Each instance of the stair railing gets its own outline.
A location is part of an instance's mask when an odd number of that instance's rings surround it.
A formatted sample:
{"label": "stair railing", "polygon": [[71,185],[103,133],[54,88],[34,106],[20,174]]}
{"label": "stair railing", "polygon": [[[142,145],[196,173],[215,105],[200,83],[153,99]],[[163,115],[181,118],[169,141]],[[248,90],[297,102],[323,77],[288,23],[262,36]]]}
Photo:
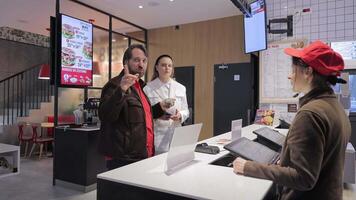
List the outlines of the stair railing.
{"label": "stair railing", "polygon": [[50,80],[44,79],[38,79],[39,72],[42,64],[37,64],[25,70],[15,74],[11,76],[0,81],[0,116],[2,116],[2,120],[0,117],[0,122],[4,125],[8,125],[16,123],[16,117],[23,117],[28,116],[30,109],[36,109],[40,108],[40,102],[49,102],[54,92],[54,89],[52,85],[50,85]]}

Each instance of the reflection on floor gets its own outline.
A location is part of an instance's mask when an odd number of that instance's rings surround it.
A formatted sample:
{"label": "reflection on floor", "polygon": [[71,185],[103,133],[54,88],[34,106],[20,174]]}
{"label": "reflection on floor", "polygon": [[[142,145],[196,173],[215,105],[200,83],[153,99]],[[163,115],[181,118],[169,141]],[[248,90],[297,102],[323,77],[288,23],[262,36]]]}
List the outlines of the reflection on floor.
{"label": "reflection on floor", "polygon": [[[53,158],[44,158],[40,160],[36,159],[25,159],[21,158],[21,165],[20,174],[18,175],[6,177],[0,179],[0,200],[34,200],[32,199],[40,200],[96,200],[96,191],[85,193],[60,187],[61,186],[52,186],[52,176]],[[356,200],[356,184],[345,184],[344,195],[343,200]]]}

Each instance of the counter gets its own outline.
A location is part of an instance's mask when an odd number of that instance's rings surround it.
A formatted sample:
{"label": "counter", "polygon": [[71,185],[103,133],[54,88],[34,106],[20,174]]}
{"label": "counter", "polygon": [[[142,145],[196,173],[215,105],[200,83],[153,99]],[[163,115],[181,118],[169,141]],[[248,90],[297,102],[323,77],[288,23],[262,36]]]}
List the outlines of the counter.
{"label": "counter", "polygon": [[96,175],[105,171],[106,171],[106,163],[104,157],[98,153],[97,147],[100,131],[99,127],[70,128],[58,127],[55,130],[54,166],[53,172],[54,184],[62,186],[68,187],[86,192],[96,189]]}
{"label": "counter", "polygon": [[[224,144],[218,144],[219,139],[231,139],[230,133],[226,133],[200,142],[206,142],[210,145],[216,145],[220,147],[221,151],[218,155],[214,155],[199,153],[195,153],[195,159],[190,165],[170,175],[165,174],[164,171],[167,153],[163,154],[147,159],[119,168],[98,175],[97,200],[125,199],[216,199],[233,200],[238,199],[240,200],[263,199],[272,184],[272,181],[252,178],[234,174],[231,167],[218,166],[209,164],[215,160],[229,153],[222,148]],[[251,125],[242,129],[242,136],[252,139],[256,138],[252,131],[263,126],[258,125]]]}

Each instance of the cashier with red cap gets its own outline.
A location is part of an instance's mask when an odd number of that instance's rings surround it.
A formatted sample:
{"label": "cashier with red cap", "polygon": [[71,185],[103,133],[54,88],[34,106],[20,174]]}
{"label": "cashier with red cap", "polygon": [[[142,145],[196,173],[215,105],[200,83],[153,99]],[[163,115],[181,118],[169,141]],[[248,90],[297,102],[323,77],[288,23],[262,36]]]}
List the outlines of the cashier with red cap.
{"label": "cashier with red cap", "polygon": [[273,187],[270,193],[272,199],[324,199],[342,199],[343,187],[343,175],[345,152],[351,133],[351,126],[348,118],[342,106],[338,101],[331,86],[337,83],[347,83],[338,77],[344,68],[344,63],[342,57],[321,41],[317,41],[302,49],[285,48],[284,52],[292,57],[292,72],[288,77],[293,87],[294,92],[306,94],[299,101],[300,107],[290,128],[280,155],[280,161],[276,164],[267,165],[238,158],[233,162],[233,168],[235,173],[247,176],[271,180],[274,182]]}

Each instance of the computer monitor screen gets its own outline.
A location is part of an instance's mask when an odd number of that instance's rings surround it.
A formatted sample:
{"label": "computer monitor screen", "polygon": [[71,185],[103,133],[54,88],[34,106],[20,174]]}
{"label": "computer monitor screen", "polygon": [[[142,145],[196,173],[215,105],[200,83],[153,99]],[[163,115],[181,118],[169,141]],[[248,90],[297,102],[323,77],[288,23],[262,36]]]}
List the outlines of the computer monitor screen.
{"label": "computer monitor screen", "polygon": [[343,57],[345,65],[345,69],[356,69],[356,41],[342,41],[340,42],[331,42],[331,45],[330,45],[333,50],[337,52]]}
{"label": "computer monitor screen", "polygon": [[266,13],[266,7],[265,0],[258,0],[250,4],[252,17],[244,16],[244,37],[245,49],[245,53],[249,53],[266,49],[267,48],[267,44]]}

